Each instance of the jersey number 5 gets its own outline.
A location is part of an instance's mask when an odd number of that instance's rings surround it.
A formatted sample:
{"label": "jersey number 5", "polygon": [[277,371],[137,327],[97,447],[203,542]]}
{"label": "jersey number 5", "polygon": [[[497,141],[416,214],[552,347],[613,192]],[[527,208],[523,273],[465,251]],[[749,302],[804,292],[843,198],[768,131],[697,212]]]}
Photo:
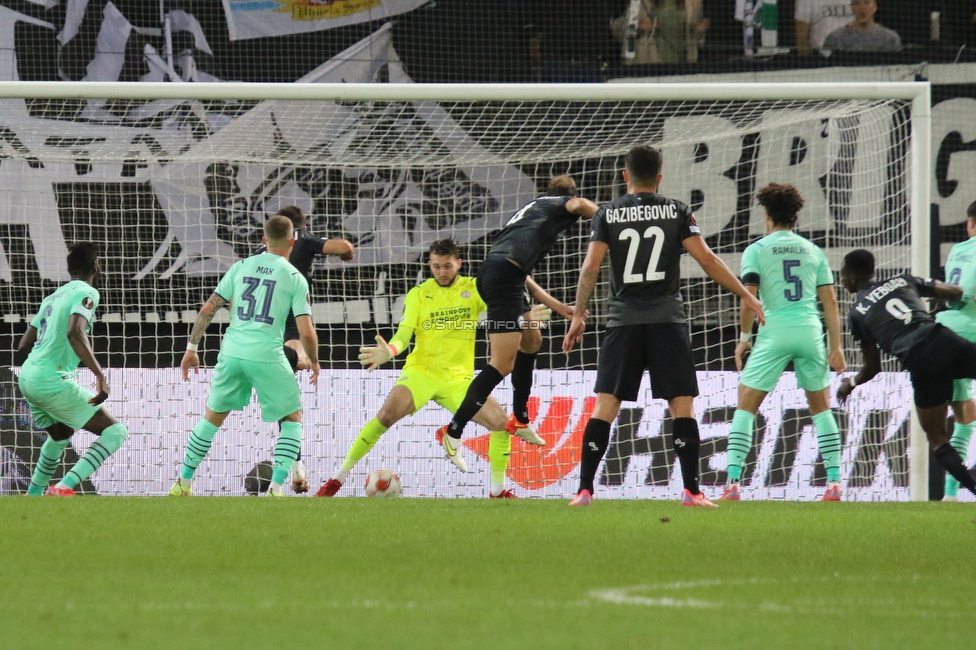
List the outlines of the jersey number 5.
{"label": "jersey number 5", "polygon": [[46,331],[49,319],[54,308],[49,304],[45,309],[40,320],[40,325],[36,339],[34,344],[38,344],[43,341]]}
{"label": "jersey number 5", "polygon": [[[274,323],[274,318],[270,314],[276,281],[268,279],[263,280],[245,275],[242,279],[246,286],[244,291],[241,295],[242,304],[238,307],[237,314],[239,320],[244,321],[253,320],[257,322],[270,325]],[[265,288],[264,298],[259,311],[255,314],[255,309],[257,305],[256,291],[262,284]]]}
{"label": "jersey number 5", "polygon": [[624,284],[630,284],[659,281],[665,278],[666,273],[657,269],[663,247],[665,236],[664,230],[657,226],[652,226],[647,228],[643,234],[643,239],[652,239],[652,248],[646,274],[634,273],[634,267],[642,239],[637,230],[630,228],[623,230],[618,237],[619,241],[629,240],[627,256],[624,267],[623,280]]}
{"label": "jersey number 5", "polygon": [[803,296],[803,288],[801,279],[793,274],[792,270],[801,265],[801,260],[783,260],[783,269],[784,281],[793,285],[792,288],[788,287],[784,290],[784,296],[788,302],[797,302],[801,300]]}

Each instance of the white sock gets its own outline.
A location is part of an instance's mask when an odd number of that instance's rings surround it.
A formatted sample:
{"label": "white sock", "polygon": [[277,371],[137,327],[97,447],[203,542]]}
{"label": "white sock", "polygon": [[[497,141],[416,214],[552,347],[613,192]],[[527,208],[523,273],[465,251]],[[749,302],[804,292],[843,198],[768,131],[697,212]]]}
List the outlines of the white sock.
{"label": "white sock", "polygon": [[492,496],[499,496],[503,492],[504,488],[504,483],[498,483],[492,482],[490,485],[490,492]]}
{"label": "white sock", "polygon": [[350,471],[349,469],[341,468],[335,472],[331,479],[336,480],[343,485]]}
{"label": "white sock", "polygon": [[188,479],[180,478],[179,477],[178,482],[182,487],[187,488],[191,488],[192,486],[192,479]]}
{"label": "white sock", "polygon": [[304,480],[306,477],[306,470],[303,461],[299,460],[296,460],[293,465],[291,474],[292,476],[292,480]]}
{"label": "white sock", "polygon": [[283,493],[283,487],[281,483],[271,482],[269,488],[269,493],[279,494]]}
{"label": "white sock", "polygon": [[54,487],[57,489],[69,489],[68,486],[61,481],[59,481]]}

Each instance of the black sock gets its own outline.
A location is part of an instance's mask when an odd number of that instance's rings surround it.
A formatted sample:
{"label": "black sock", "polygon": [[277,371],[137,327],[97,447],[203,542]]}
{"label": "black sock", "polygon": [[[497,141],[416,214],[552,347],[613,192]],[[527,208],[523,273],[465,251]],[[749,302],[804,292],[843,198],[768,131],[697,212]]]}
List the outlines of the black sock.
{"label": "black sock", "polygon": [[692,418],[676,418],[673,422],[673,446],[679,460],[685,490],[686,489],[693,494],[699,494],[700,448],[700,438],[697,419]]}
{"label": "black sock", "polygon": [[934,450],[933,454],[937,460],[949,474],[958,480],[960,485],[966,488],[976,495],[976,480],[967,469],[964,462],[958,452],[948,443],[946,443]]}
{"label": "black sock", "polygon": [[532,386],[532,374],[534,370],[537,353],[525,353],[520,350],[517,354],[511,378],[513,390],[513,412],[517,420],[524,425],[529,423],[528,403]]}
{"label": "black sock", "polygon": [[460,438],[465,426],[482,407],[494,388],[502,381],[503,377],[493,366],[487,365],[472,381],[460,406],[448,426],[448,434],[454,438]]}
{"label": "black sock", "polygon": [[603,458],[609,443],[611,423],[591,417],[587,423],[581,445],[580,480],[578,493],[584,489],[593,494],[594,490],[594,478],[599,464]]}

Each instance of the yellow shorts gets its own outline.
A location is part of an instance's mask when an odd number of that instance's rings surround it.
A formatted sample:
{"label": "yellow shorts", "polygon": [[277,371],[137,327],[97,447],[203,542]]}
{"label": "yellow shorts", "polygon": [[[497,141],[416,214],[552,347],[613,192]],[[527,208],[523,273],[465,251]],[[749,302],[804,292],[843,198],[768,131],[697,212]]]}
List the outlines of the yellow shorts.
{"label": "yellow shorts", "polygon": [[473,377],[466,377],[449,381],[437,380],[414,368],[403,372],[396,383],[396,385],[405,387],[411,391],[414,404],[414,414],[418,411],[428,402],[432,400],[452,413],[456,413],[461,404]]}

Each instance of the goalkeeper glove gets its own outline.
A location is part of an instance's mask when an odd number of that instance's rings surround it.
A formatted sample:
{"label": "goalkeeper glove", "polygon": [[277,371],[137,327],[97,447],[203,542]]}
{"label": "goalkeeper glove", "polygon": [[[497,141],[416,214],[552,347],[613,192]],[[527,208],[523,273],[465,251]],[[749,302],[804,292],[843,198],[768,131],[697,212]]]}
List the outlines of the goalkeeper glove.
{"label": "goalkeeper glove", "polygon": [[359,361],[362,365],[372,370],[392,359],[396,355],[396,350],[385,341],[382,336],[378,335],[374,338],[378,344],[374,347],[360,347]]}
{"label": "goalkeeper glove", "polygon": [[531,306],[529,314],[530,312],[529,320],[538,322],[542,322],[550,320],[552,310],[546,306],[541,304]]}

